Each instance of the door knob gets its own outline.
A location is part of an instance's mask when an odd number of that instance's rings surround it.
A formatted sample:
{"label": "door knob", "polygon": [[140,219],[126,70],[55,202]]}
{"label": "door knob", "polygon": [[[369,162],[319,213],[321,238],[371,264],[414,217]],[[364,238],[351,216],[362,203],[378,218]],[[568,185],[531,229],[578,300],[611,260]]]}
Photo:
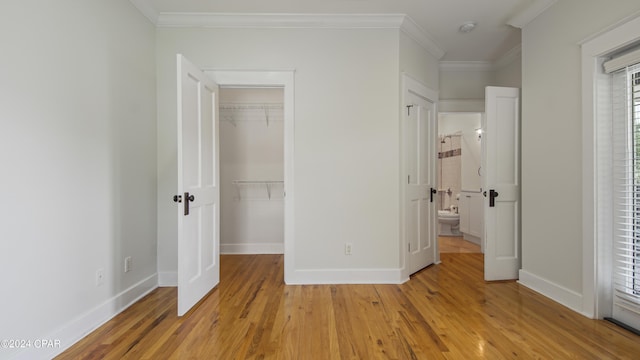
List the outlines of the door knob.
{"label": "door knob", "polygon": [[492,189],[490,189],[489,194],[489,206],[491,207],[495,207],[495,198],[499,196],[499,193]]}
{"label": "door knob", "polygon": [[434,201],[433,197],[437,192],[438,191],[434,188],[431,188],[430,191],[430,202],[433,202]]}
{"label": "door knob", "polygon": [[190,195],[189,192],[185,192],[184,195],[185,202],[184,203],[184,214],[185,216],[189,215],[190,210],[189,207],[189,203],[194,201],[195,199],[194,195]]}

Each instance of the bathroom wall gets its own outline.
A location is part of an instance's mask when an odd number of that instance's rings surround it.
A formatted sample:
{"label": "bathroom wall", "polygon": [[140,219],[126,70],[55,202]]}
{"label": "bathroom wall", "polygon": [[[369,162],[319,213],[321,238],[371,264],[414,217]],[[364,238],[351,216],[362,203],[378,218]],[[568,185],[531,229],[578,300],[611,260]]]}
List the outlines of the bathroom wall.
{"label": "bathroom wall", "polygon": [[[447,209],[451,206],[458,206],[457,195],[464,190],[471,190],[478,191],[481,185],[481,178],[477,175],[481,157],[481,149],[476,131],[481,125],[481,113],[440,113],[438,123],[438,148],[439,156],[437,170],[440,209]],[[446,191],[451,188],[451,195]]]}
{"label": "bathroom wall", "polygon": [[458,203],[456,196],[461,190],[461,135],[446,136],[440,135],[438,140],[438,170],[437,174],[439,183],[438,187],[440,204],[440,209],[450,209],[452,205],[458,207]]}

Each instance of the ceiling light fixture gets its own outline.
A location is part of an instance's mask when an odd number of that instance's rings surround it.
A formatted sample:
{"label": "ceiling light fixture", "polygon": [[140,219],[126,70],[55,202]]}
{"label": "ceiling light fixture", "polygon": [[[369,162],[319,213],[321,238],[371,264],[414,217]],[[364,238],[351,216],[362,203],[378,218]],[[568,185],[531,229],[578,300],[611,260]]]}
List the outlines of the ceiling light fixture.
{"label": "ceiling light fixture", "polygon": [[470,21],[462,24],[459,28],[459,32],[464,33],[468,33],[475,29],[475,28],[477,25],[477,23],[472,21]]}

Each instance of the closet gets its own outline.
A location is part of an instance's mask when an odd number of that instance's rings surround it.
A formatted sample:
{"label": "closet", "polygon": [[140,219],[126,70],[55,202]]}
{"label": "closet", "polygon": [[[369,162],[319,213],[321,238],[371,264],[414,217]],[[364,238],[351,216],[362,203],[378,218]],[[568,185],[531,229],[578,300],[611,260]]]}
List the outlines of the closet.
{"label": "closet", "polygon": [[219,94],[220,174],[221,201],[220,206],[221,231],[220,246],[221,254],[284,254],[284,153],[283,88],[244,88],[222,87]]}

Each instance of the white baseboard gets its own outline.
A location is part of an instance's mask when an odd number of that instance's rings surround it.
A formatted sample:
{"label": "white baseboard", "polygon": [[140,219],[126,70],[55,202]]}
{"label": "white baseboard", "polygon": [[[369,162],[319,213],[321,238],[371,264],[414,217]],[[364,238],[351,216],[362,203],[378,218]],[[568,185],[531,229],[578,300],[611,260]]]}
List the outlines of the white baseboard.
{"label": "white baseboard", "polygon": [[176,287],[178,284],[178,275],[177,271],[165,271],[161,272],[158,272],[158,286],[161,287]]}
{"label": "white baseboard", "polygon": [[478,237],[470,234],[464,233],[463,235],[463,239],[467,241],[471,242],[477,245],[481,245],[481,239]]}
{"label": "white baseboard", "polygon": [[221,254],[284,254],[284,243],[242,243],[240,244],[220,244],[220,250]]}
{"label": "white baseboard", "polygon": [[575,311],[581,314],[583,314],[582,304],[583,302],[581,294],[533,274],[521,269],[519,272],[519,283]]}
{"label": "white baseboard", "polygon": [[60,354],[90,333],[123,311],[149,293],[157,288],[158,279],[156,273],[142,280],[103,303],[72,320],[56,331],[39,338],[56,341],[61,345],[48,348],[42,347],[40,349],[34,348],[29,349],[16,353],[14,359],[50,359]]}
{"label": "white baseboard", "polygon": [[409,280],[402,276],[402,269],[336,269],[334,270],[296,270],[292,277],[285,279],[286,285],[304,285],[327,284],[401,284]]}

